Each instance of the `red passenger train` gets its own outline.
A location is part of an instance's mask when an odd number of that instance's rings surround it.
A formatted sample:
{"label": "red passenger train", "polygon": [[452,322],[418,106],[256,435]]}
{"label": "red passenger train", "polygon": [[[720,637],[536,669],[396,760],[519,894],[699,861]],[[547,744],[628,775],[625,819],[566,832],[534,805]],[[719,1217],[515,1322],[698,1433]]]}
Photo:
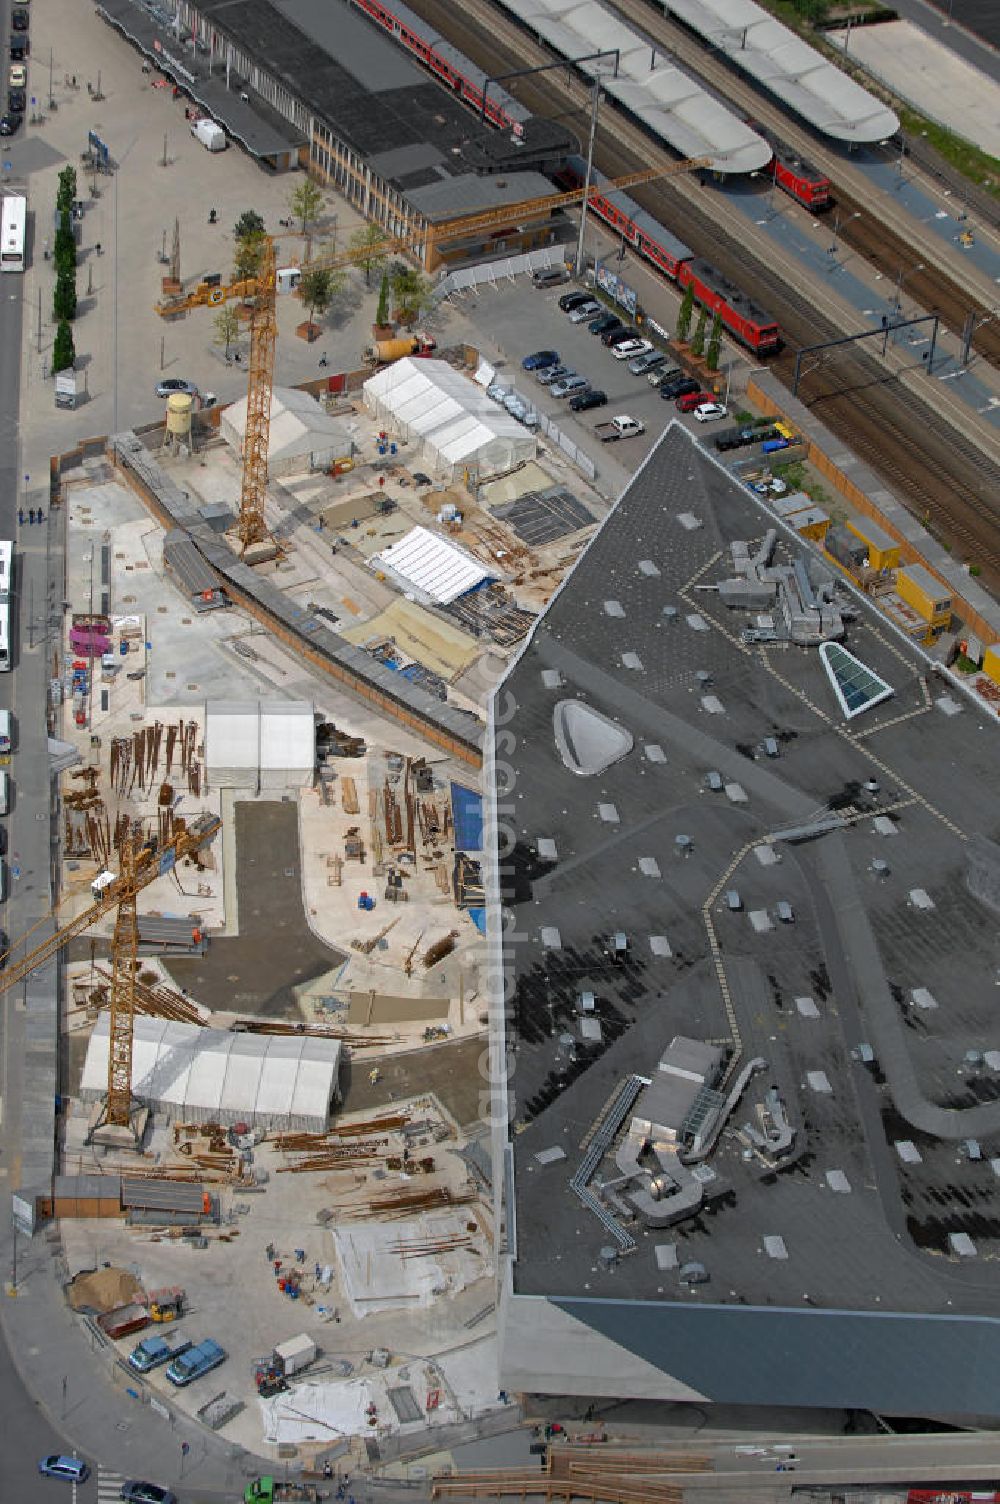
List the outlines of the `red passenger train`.
{"label": "red passenger train", "polygon": [[[780,329],[775,319],[708,262],[696,257],[693,251],[619,189],[591,196],[588,210],[612,227],[627,243],[660,271],[684,289],[693,284],[696,300],[718,316],[730,335],[759,355],[774,353],[781,347]],[[583,186],[586,166],[580,157],[566,159],[555,179],[559,186],[569,189]],[[600,187],[609,180],[596,169],[591,180]]]}
{"label": "red passenger train", "polygon": [[[449,42],[434,31],[431,25],[399,0],[387,4],[380,0],[351,0],[361,11],[380,26],[468,105],[482,113],[484,88],[487,76]],[[486,94],[485,118],[498,128],[509,130],[516,136],[522,135],[531,113],[496,84],[491,84]]]}
{"label": "red passenger train", "polygon": [[750,119],[745,122],[770,145],[773,153],[772,160],[766,170],[778,187],[812,211],[828,208],[833,203],[830,179],[804,159],[766,127],[754,120]]}

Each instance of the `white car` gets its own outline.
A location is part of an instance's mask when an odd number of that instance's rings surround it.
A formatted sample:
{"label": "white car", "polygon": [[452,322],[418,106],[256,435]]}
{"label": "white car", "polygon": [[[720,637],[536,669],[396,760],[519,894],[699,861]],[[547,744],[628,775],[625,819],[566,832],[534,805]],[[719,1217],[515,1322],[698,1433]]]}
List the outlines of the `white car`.
{"label": "white car", "polygon": [[650,341],[642,339],[631,339],[623,342],[613,347],[611,352],[615,359],[620,361],[636,357],[651,351],[653,347]]}
{"label": "white car", "polygon": [[694,409],[694,418],[700,422],[706,422],[727,417],[727,408],[721,403],[705,403]]}
{"label": "white car", "polygon": [[592,300],[573,308],[568,315],[569,321],[575,324],[582,323],[591,319],[602,312],[601,305]]}
{"label": "white car", "polygon": [[520,394],[515,391],[510,391],[503,399],[503,405],[508,412],[513,416],[520,419],[527,410],[528,405]]}
{"label": "white car", "polygon": [[508,394],[510,389],[505,385],[495,380],[486,390],[486,395],[495,402],[502,404]]}

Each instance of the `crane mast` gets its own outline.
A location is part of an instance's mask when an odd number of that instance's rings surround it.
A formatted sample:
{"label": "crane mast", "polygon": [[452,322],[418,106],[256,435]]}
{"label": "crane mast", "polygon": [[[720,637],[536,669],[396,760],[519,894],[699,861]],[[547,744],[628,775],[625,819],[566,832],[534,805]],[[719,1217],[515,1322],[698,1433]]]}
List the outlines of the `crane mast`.
{"label": "crane mast", "polygon": [[276,332],[276,279],[274,242],[269,236],[264,236],[251,322],[251,340],[240,510],[237,528],[242,558],[252,546],[265,542],[269,535],[264,512],[268,473],[268,456]]}

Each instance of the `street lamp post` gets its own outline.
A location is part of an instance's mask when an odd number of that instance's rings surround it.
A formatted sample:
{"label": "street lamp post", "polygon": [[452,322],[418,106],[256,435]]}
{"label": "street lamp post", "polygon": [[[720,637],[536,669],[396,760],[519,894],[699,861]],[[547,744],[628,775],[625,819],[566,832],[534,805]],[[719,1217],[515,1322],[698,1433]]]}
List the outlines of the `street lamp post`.
{"label": "street lamp post", "polygon": [[903,284],[910,277],[924,270],[924,263],[918,263],[908,270],[901,268],[897,277],[896,286],[892,306],[897,316],[901,310],[901,297]]}
{"label": "street lamp post", "polygon": [[[836,254],[841,226],[841,214],[839,209],[836,211],[833,232],[833,240],[827,251],[831,256]],[[855,211],[844,220],[844,226],[861,217],[861,211]]]}

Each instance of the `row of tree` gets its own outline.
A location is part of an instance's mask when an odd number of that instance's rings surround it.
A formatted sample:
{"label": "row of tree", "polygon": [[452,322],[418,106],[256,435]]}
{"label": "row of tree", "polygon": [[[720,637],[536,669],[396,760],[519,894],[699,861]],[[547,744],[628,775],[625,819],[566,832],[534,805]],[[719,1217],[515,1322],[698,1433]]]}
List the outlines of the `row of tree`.
{"label": "row of tree", "polygon": [[[722,328],[721,316],[717,313],[713,317],[706,350],[706,331],[708,320],[708,309],[701,305],[694,334],[690,341],[692,353],[700,358],[704,355],[708,369],[714,371],[718,369],[721,348]],[[688,343],[695,306],[694,285],[688,284],[678,312],[675,337],[682,343]]]}
{"label": "row of tree", "polygon": [[52,363],[53,374],[74,366],[75,361],[75,349],[70,325],[75,318],[77,310],[76,274],[77,250],[72,218],[77,189],[77,175],[73,166],[67,166],[59,174],[56,204],[58,223],[54,240],[54,259],[55,281],[53,293],[53,316],[56,326]]}
{"label": "row of tree", "polygon": [[[376,323],[388,324],[391,293],[393,316],[403,324],[413,324],[430,301],[431,286],[426,276],[399,261],[391,262],[385,250],[385,232],[375,224],[366,224],[353,234],[348,246],[354,263],[364,272],[367,287],[376,275],[382,276]],[[305,263],[301,273],[299,291],[311,325],[316,315],[322,316],[347,283],[346,270]],[[235,224],[234,280],[252,280],[259,271],[266,227],[261,215],[253,209],[244,211]],[[290,194],[289,205],[304,234],[317,225],[324,198],[311,179],[306,179]],[[239,327],[235,311],[221,310],[216,321],[220,342],[225,344],[227,353]]]}

